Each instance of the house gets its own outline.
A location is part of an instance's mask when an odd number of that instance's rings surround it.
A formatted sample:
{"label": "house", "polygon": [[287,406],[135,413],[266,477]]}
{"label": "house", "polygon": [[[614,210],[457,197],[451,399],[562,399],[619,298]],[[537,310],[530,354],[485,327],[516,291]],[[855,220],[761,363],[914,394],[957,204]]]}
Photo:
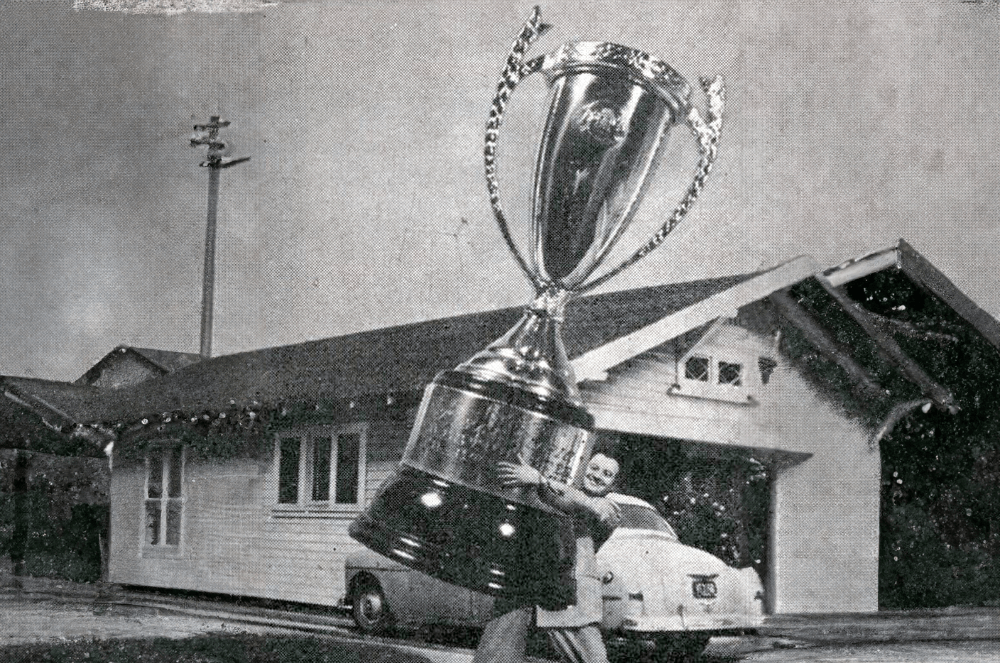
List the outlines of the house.
{"label": "house", "polygon": [[120,388],[134,385],[149,379],[158,377],[201,361],[200,354],[176,352],[146,348],[140,348],[122,345],[117,347],[92,366],[87,372],[72,384],[79,385],[88,385],[103,388]]}
{"label": "house", "polygon": [[[360,545],[348,536],[346,527],[398,464],[424,387],[439,370],[453,367],[513,326],[522,313],[519,307],[372,331],[295,345],[217,357],[118,392],[95,414],[106,427],[121,425],[113,461],[110,581],[117,583],[226,593],[334,605],[344,596],[343,559]],[[571,356],[579,355],[747,282],[755,284],[740,297],[762,296],[814,272],[812,261],[798,260],[771,272],[642,289],[582,299],[567,310],[567,349]],[[724,296],[717,311],[706,307],[698,319],[710,320],[735,301]]]}
{"label": "house", "polygon": [[[603,438],[626,435],[654,448],[668,438],[692,445],[749,449],[772,469],[766,579],[770,612],[864,612],[878,609],[880,443],[905,416],[980,416],[918,346],[945,333],[924,326],[904,304],[888,301],[898,292],[935,310],[958,343],[975,341],[995,356],[1000,327],[906,243],[824,271],[809,258],[794,259],[769,271],[592,296],[570,303],[565,322],[565,341],[587,405]],[[399,463],[423,388],[437,371],[453,367],[513,326],[522,310],[511,308],[212,358],[105,395],[80,422],[115,431],[109,581],[122,584],[193,590],[335,605],[343,595],[343,558],[359,546],[347,534],[347,526]]]}
{"label": "house", "polygon": [[[997,417],[978,396],[955,397],[960,385],[990,384],[993,368],[981,359],[998,357],[1000,326],[909,245],[902,241],[896,246],[818,273],[743,305],[707,326],[694,342],[682,333],[692,325],[678,320],[683,311],[576,358],[573,365],[584,384],[585,399],[600,429],[647,436],[650,442],[665,435],[703,444],[752,448],[757,457],[768,456],[773,469],[768,539],[769,567],[765,573],[770,610],[775,613],[876,611],[878,607],[881,461],[878,447],[902,418],[921,412],[948,419]],[[951,345],[951,353],[940,352],[942,341]],[[918,310],[934,313],[918,319]],[[959,438],[941,444],[962,444]]]}

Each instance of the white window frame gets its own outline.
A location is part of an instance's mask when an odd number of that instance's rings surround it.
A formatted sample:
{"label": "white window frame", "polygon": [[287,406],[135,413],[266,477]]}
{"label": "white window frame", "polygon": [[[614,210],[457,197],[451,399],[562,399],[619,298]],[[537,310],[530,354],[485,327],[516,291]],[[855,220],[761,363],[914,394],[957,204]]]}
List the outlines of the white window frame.
{"label": "white window frame", "polygon": [[[682,357],[677,366],[677,384],[669,393],[676,395],[726,401],[745,404],[750,400],[750,389],[756,386],[747,363],[743,357],[735,355],[720,354],[703,347],[694,349]],[[686,377],[687,363],[694,358],[708,359],[708,380],[699,380]],[[740,366],[740,385],[719,382],[719,363],[731,364]]]}
{"label": "white window frame", "polygon": [[[185,484],[187,452],[186,447],[176,441],[167,441],[150,449],[144,458],[143,497],[140,515],[141,519],[140,533],[142,542],[140,549],[144,556],[164,555],[169,556],[180,554],[183,549],[185,540],[185,523],[187,488]],[[154,544],[149,540],[147,514],[149,502],[159,502],[159,518],[158,541]],[[179,451],[180,465],[179,495],[175,497],[169,496],[170,476],[171,469],[169,460],[174,451]],[[179,505],[180,511],[176,544],[166,544],[169,515],[169,506]],[[151,461],[152,456],[158,456],[160,461],[160,497],[149,497]]]}
{"label": "white window frame", "polygon": [[[275,515],[296,516],[355,515],[363,509],[366,498],[366,469],[368,424],[364,421],[330,426],[293,429],[276,433],[274,441],[273,502]],[[353,503],[336,503],[338,442],[341,435],[353,435],[358,436],[357,501]],[[299,442],[299,458],[297,496],[295,502],[280,502],[281,490],[281,441],[290,438],[297,438]],[[328,500],[316,500],[312,498],[314,467],[313,449],[317,440],[330,440],[330,466],[328,478]]]}

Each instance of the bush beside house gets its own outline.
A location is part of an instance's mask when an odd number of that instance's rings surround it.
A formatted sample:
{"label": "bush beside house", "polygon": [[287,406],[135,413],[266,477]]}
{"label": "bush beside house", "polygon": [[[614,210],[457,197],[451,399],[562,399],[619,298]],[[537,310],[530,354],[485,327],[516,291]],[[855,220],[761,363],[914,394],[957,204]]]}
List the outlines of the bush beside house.
{"label": "bush beside house", "polygon": [[93,582],[101,579],[103,550],[107,537],[109,471],[107,459],[59,456],[16,449],[0,449],[0,573],[58,578],[79,582]]}

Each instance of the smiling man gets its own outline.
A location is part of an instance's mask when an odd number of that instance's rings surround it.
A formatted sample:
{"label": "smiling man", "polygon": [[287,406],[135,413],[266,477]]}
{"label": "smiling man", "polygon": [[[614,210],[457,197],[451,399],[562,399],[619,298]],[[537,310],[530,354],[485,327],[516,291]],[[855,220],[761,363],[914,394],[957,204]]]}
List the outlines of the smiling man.
{"label": "smiling man", "polygon": [[[604,453],[595,453],[584,471],[582,490],[548,479],[518,456],[518,463],[500,462],[497,473],[506,487],[536,487],[542,500],[572,517],[575,542],[575,559],[576,603],[561,610],[551,611],[536,607],[536,624],[547,631],[550,641],[567,663],[608,663],[607,653],[598,625],[602,618],[601,580],[597,568],[595,552],[610,536],[620,519],[619,507],[605,496],[611,492],[619,472],[619,462]],[[530,609],[511,610],[487,624],[474,659],[475,663],[494,660],[512,663],[523,658],[524,642],[530,620]]]}

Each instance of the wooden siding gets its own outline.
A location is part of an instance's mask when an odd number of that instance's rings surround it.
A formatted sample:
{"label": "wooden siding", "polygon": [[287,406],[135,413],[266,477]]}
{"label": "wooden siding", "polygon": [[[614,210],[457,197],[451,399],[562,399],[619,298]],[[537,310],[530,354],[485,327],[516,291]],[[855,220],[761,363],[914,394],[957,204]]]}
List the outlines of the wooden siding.
{"label": "wooden siding", "polygon": [[[272,457],[263,460],[239,459],[222,462],[187,459],[183,483],[184,507],[181,544],[176,554],[143,545],[145,470],[144,463],[116,463],[111,485],[112,524],[110,580],[116,583],[242,595],[335,606],[344,596],[344,559],[362,546],[348,536],[348,526],[358,512],[315,509],[296,513],[277,508],[277,466]],[[397,467],[413,416],[412,411],[397,419],[369,422],[367,431],[365,493],[365,504]]]}

